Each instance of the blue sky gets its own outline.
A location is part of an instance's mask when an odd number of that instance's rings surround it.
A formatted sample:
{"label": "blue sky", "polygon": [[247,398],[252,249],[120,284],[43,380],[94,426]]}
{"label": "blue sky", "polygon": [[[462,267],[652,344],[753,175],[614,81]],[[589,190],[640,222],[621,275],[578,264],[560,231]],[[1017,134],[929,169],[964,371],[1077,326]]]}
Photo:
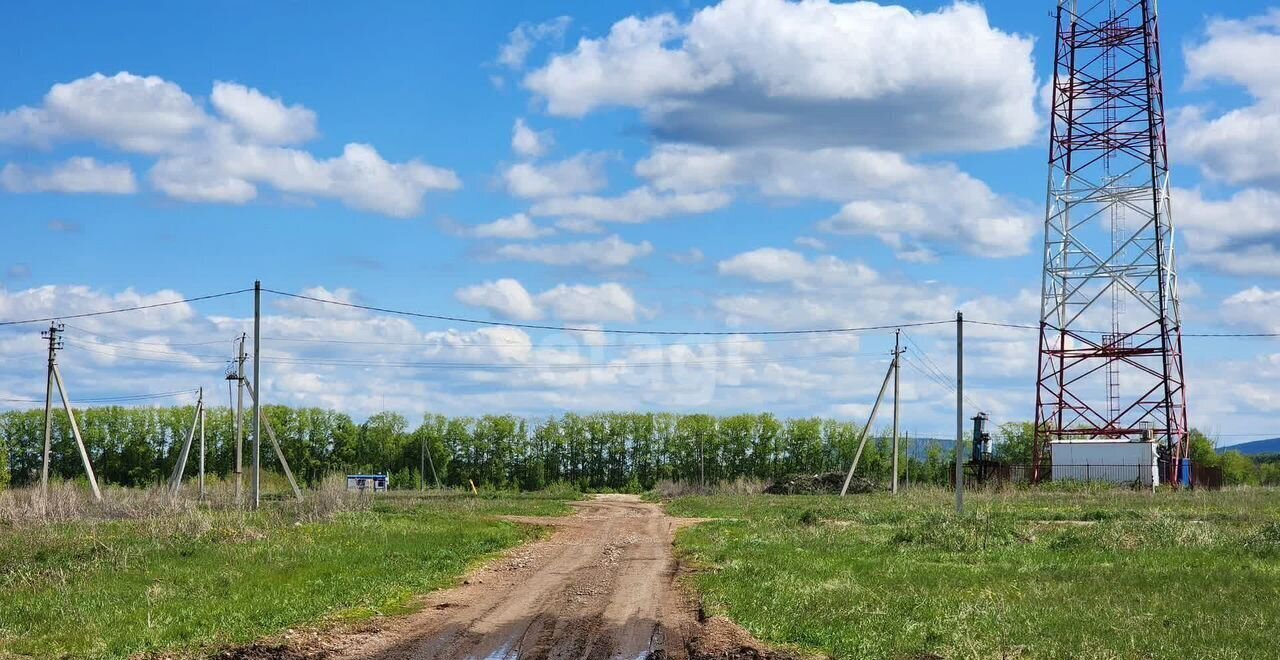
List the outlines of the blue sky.
{"label": "blue sky", "polygon": [[[905,7],[727,0],[723,3],[509,3],[480,12],[473,3],[233,3],[108,6],[87,2],[50,12],[38,2],[10,5],[0,35],[0,320],[55,315],[244,288],[257,279],[274,289],[445,315],[556,325],[707,331],[874,325],[947,319],[960,307],[972,318],[1033,324],[1037,316],[1047,140],[1042,88],[1050,75],[1053,2],[908,2]],[[273,401],[344,408],[360,416],[386,406],[416,417],[423,412],[536,414],[603,409],[752,410],[858,418],[870,408],[892,336],[873,333],[806,341],[605,340],[574,333],[496,330],[335,310],[268,297],[275,360],[263,373]],[[1266,2],[1161,3],[1167,103],[1187,331],[1280,331],[1274,246],[1280,243],[1280,171],[1270,171],[1280,126],[1280,78],[1267,72],[1280,53],[1279,20]],[[64,362],[74,394],[102,396],[222,385],[216,355],[226,354],[252,309],[242,296],[157,312],[74,322]],[[1186,340],[1192,423],[1221,433],[1224,443],[1280,433],[1280,354],[1273,340]],[[999,422],[1031,417],[1036,339],[1015,331],[976,330],[968,352],[971,397]],[[0,333],[0,399],[40,398],[43,387],[37,326]],[[906,425],[921,434],[951,429],[950,392],[907,369]],[[945,372],[954,363],[949,327],[924,327],[912,337]],[[492,369],[380,367],[377,363],[439,361],[503,365]],[[300,339],[388,342],[362,348]],[[614,369],[537,366],[610,363]]]}

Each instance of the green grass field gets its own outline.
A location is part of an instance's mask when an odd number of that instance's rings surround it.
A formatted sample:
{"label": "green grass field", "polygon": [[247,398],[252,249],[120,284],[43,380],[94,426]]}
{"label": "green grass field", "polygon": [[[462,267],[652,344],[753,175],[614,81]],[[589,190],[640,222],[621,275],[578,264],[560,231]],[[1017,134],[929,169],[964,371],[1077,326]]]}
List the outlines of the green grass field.
{"label": "green grass field", "polygon": [[841,498],[825,496],[680,497],[669,504],[671,514],[724,519],[682,530],[676,546],[682,557],[700,571],[692,578],[711,613],[728,616],[765,641],[795,645],[840,658],[1273,658],[1280,650],[1280,491],[1263,489],[1155,494],[1096,488],[1080,492],[1021,492],[969,495],[967,517],[957,522],[952,493],[936,490],[909,493],[896,500],[885,494]]}
{"label": "green grass field", "polygon": [[194,655],[224,646],[248,642],[295,626],[403,611],[414,595],[451,584],[469,567],[499,551],[539,535],[539,530],[491,518],[496,514],[551,515],[567,512],[566,494],[405,497],[394,495],[376,500],[368,510],[342,512],[320,522],[301,522],[281,512],[194,511],[178,515],[111,521],[80,521],[0,528],[0,657],[125,657],[150,651]]}

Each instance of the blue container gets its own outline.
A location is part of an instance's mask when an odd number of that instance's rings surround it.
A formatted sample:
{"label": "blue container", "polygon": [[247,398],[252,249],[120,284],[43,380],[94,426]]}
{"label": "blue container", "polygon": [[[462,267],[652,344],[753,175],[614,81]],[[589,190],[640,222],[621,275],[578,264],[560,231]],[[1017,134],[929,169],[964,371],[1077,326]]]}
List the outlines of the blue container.
{"label": "blue container", "polygon": [[1191,471],[1191,462],[1188,460],[1182,460],[1180,464],[1180,483],[1184,486],[1191,486],[1191,481],[1190,475]]}

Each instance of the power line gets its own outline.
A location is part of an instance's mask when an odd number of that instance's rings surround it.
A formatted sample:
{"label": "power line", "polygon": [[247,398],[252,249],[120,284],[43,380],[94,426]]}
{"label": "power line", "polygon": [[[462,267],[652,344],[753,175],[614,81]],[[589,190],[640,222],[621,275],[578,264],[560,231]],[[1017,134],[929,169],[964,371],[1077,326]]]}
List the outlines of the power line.
{"label": "power line", "polygon": [[[77,397],[77,403],[99,403],[128,402],[151,399],[166,398],[184,395],[190,395],[195,393],[197,389],[188,389],[167,392],[97,397]],[[0,398],[4,402],[27,403],[44,403],[45,399],[32,399]]]}
{"label": "power line", "polygon": [[[462,349],[477,347],[516,347],[529,345],[533,348],[602,348],[606,347],[625,348],[660,348],[673,344],[649,343],[601,343],[597,344],[575,343],[546,344],[537,342],[507,341],[503,342],[448,344],[444,337],[434,341],[403,342],[393,341],[375,341],[317,338],[297,338],[263,336],[262,340],[292,343],[318,343],[383,346],[401,346],[435,348]],[[797,337],[777,337],[754,339],[701,341],[680,341],[679,345],[697,346],[809,341],[817,338],[813,336],[801,336]],[[747,333],[728,333],[732,334],[749,334]]]}
{"label": "power line", "polygon": [[64,324],[68,327],[89,335],[111,340],[117,342],[147,346],[174,347],[203,346],[221,344],[234,340],[223,339],[194,342],[148,342],[132,340],[113,335],[109,335],[89,330],[80,326],[69,324]]}
{"label": "power line", "polygon": [[[1222,332],[1220,333],[1181,333],[1181,337],[1210,338],[1265,338],[1280,337],[1280,332],[1260,332],[1254,333]],[[970,324],[1017,329],[1039,330],[1040,326],[1034,325],[1010,323],[981,321],[965,319],[965,324]],[[1095,330],[1072,330],[1076,333],[1099,334],[1112,334],[1113,331]],[[1135,336],[1149,336],[1154,337],[1159,335],[1152,333],[1146,333]]]}
{"label": "power line", "polygon": [[527,329],[606,334],[669,336],[689,335],[694,336],[730,336],[737,335],[760,336],[828,334],[844,333],[949,324],[952,320],[947,320],[855,327],[791,330],[744,331],[690,331],[613,329],[504,322],[415,312],[319,298],[264,288],[262,291],[282,296],[330,305],[396,315],[478,325]]}
{"label": "power line", "polygon": [[92,317],[126,312],[137,311],[207,300],[245,293],[253,289],[242,289],[238,290],[177,300],[99,311],[20,320],[0,321],[0,326],[7,326],[56,321],[70,319]]}

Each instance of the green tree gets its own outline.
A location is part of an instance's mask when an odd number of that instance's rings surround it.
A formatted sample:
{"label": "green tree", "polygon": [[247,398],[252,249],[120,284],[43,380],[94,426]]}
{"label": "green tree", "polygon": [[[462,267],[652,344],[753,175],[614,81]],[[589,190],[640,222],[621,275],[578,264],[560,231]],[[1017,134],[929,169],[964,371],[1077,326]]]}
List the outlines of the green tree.
{"label": "green tree", "polygon": [[1031,464],[1033,459],[1034,427],[1034,422],[1008,422],[999,426],[996,435],[993,452],[996,459],[1003,462],[1013,464]]}

